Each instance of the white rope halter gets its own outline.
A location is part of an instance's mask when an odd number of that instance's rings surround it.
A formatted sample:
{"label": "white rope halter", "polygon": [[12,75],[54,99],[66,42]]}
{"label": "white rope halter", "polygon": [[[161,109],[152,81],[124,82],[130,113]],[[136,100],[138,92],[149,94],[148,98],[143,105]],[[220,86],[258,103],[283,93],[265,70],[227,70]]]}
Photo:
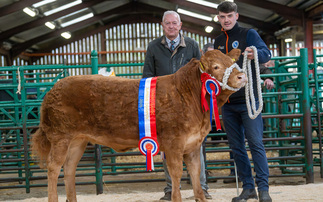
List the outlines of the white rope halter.
{"label": "white rope halter", "polygon": [[[209,74],[210,76],[218,82],[223,90],[227,89],[233,91],[237,92],[236,91],[240,90],[240,88],[235,88],[231,87],[227,84],[228,80],[228,79],[234,68],[236,68],[239,72],[243,72],[243,71],[236,62],[235,64],[234,62],[234,64],[230,66],[230,67],[226,69],[222,80],[223,82],[218,81],[216,78]],[[201,72],[202,73],[206,73],[205,71],[200,68],[199,68]],[[201,63],[200,62],[200,66],[202,66],[204,68]]]}
{"label": "white rope halter", "polygon": [[221,86],[222,86],[223,90],[227,89],[233,91],[237,91],[241,89],[239,88],[235,88],[231,87],[227,84],[228,80],[228,79],[234,68],[235,68],[240,72],[244,71],[239,67],[240,66],[236,63],[235,63],[228,68],[226,70],[223,77],[223,83],[222,83],[218,81]]}
{"label": "white rope halter", "polygon": [[[261,85],[260,71],[259,67],[257,50],[255,46],[250,46],[251,50],[252,48],[254,52],[254,60],[256,73],[258,98],[259,100],[259,107],[256,111],[256,105],[254,93],[253,88],[253,84],[251,66],[251,60],[247,59],[248,50],[244,52],[243,67],[243,72],[247,75],[248,81],[248,82],[245,87],[245,93],[246,101],[248,112],[248,114],[251,119],[255,119],[261,112],[263,108],[262,92]],[[251,112],[250,101],[252,105],[252,110]]]}

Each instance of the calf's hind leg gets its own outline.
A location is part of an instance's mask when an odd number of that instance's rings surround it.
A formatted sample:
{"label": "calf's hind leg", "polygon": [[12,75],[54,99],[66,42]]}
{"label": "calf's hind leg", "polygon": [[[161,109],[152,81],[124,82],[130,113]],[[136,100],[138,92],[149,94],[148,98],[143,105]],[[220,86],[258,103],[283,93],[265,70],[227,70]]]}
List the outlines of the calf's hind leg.
{"label": "calf's hind leg", "polygon": [[51,144],[51,147],[47,161],[47,165],[48,187],[48,201],[51,202],[56,202],[58,201],[57,188],[58,177],[62,166],[66,158],[68,146],[68,141],[63,141],[61,142],[53,144]]}
{"label": "calf's hind leg", "polygon": [[205,171],[201,171],[200,158],[200,148],[197,149],[197,150],[189,154],[185,154],[184,157],[184,161],[186,165],[190,175],[192,182],[193,187],[194,195],[196,201],[205,202],[207,201],[205,197],[201,186],[200,179],[200,172],[204,172]]}
{"label": "calf's hind leg", "polygon": [[75,202],[77,201],[76,197],[75,182],[75,177],[76,169],[77,165],[81,158],[87,145],[88,141],[80,139],[77,139],[72,141],[69,147],[67,156],[64,165],[64,176],[65,188],[68,202]]}

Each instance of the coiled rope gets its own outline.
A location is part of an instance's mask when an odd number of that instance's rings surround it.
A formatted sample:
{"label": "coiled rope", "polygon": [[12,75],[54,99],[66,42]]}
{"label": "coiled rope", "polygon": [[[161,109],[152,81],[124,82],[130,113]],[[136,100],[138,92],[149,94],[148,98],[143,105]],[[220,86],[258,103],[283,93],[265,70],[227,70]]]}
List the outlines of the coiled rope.
{"label": "coiled rope", "polygon": [[[256,75],[257,88],[259,103],[259,107],[260,108],[256,109],[256,104],[253,87],[251,60],[247,58],[248,51],[244,52],[243,66],[242,71],[247,75],[248,81],[248,82],[245,87],[245,95],[248,112],[248,114],[251,119],[255,119],[261,112],[263,108],[263,104],[262,93],[261,84],[260,71],[258,59],[258,55],[257,50],[255,46],[250,46],[249,48],[253,49],[254,55],[254,59]],[[250,105],[251,102],[251,107]]]}

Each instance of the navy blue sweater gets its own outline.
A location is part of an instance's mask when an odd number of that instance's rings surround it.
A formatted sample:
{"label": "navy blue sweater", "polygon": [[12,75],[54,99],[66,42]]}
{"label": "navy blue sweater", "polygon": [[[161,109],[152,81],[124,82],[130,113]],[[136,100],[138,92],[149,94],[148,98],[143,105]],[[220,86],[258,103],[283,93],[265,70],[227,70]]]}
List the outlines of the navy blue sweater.
{"label": "navy blue sweater", "polygon": [[[264,42],[259,35],[254,29],[241,28],[237,22],[236,24],[231,30],[227,31],[221,30],[224,32],[215,39],[214,48],[219,50],[226,54],[235,48],[241,49],[243,53],[247,47],[254,46],[257,48],[259,63],[265,63],[269,61],[271,57],[271,53]],[[245,88],[241,88],[240,90],[232,94],[229,99],[228,103],[241,103],[245,102]],[[251,62],[252,68],[253,82],[254,93],[257,98],[258,94],[256,88],[256,77],[255,66],[254,61]],[[243,57],[242,53],[237,63],[242,69]]]}

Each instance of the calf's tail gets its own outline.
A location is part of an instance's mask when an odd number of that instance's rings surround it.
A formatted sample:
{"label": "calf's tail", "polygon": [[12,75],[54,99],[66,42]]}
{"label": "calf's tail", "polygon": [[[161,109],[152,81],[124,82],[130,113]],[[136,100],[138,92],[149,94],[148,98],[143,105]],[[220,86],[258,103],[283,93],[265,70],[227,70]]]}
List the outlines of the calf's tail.
{"label": "calf's tail", "polygon": [[46,162],[50,151],[51,145],[45,133],[42,129],[41,126],[32,136],[32,156],[40,160],[39,165],[41,168],[46,168]]}

